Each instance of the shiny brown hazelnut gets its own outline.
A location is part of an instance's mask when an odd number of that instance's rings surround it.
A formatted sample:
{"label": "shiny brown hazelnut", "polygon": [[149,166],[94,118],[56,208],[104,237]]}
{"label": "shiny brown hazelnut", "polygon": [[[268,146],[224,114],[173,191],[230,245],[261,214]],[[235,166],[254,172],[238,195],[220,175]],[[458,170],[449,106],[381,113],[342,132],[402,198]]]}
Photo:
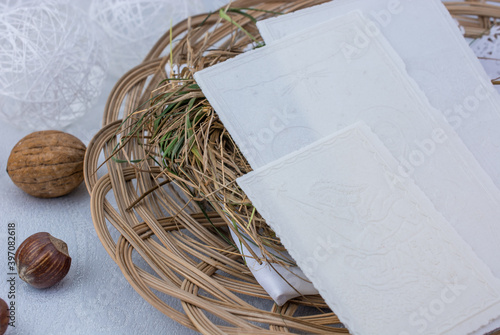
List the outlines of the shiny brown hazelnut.
{"label": "shiny brown hazelnut", "polygon": [[7,303],[2,299],[0,299],[0,335],[3,335],[6,331],[8,327],[9,323],[9,311]]}
{"label": "shiny brown hazelnut", "polygon": [[71,258],[68,253],[68,248],[65,242],[52,236],[46,232],[40,232],[28,237],[18,248],[15,255],[15,259],[19,276],[22,280],[34,287],[42,289],[50,287],[61,281],[67,274],[70,268],[71,262]]}

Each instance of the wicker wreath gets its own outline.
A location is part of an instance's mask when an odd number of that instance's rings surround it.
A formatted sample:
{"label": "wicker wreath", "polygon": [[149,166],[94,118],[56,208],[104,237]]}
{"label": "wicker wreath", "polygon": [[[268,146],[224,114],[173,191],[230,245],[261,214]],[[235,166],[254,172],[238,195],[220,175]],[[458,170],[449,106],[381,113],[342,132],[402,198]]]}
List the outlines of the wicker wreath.
{"label": "wicker wreath", "polygon": [[[176,25],[160,39],[142,63],[125,74],[116,84],[109,97],[104,111],[103,126],[88,146],[85,161],[85,182],[91,197],[92,218],[100,240],[127,280],[142,297],[167,316],[187,327],[205,334],[273,334],[295,332],[314,334],[348,334],[320,296],[310,296],[297,298],[280,307],[275,304],[251,274],[229,234],[229,229],[240,235],[243,244],[257,244],[263,251],[263,256],[249,255],[261,262],[278,262],[286,266],[293,266],[289,261],[276,256],[283,248],[270,229],[235,183],[236,178],[252,170],[192,78],[194,72],[259,46],[261,42],[255,21],[319,4],[327,0],[260,1],[254,0],[237,0],[219,12],[192,17]],[[500,7],[481,1],[447,2],[447,7],[465,28],[467,36],[476,37],[486,33],[500,16]],[[182,310],[177,310],[161,299],[165,294],[182,302]],[[269,246],[277,252],[269,254]],[[103,154],[106,162],[99,161]],[[118,232],[119,239],[112,238]]]}

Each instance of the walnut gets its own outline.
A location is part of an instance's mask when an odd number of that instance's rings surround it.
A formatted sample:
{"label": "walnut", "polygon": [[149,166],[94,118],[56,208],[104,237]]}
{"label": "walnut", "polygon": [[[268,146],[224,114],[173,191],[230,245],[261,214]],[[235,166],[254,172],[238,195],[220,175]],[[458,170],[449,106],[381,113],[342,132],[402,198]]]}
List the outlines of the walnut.
{"label": "walnut", "polygon": [[59,131],[43,131],[35,132],[21,139],[13,148],[7,163],[7,171],[14,184],[30,195],[43,198],[51,198],[66,195],[76,188],[83,180],[83,164],[86,147],[80,140],[69,134]]}

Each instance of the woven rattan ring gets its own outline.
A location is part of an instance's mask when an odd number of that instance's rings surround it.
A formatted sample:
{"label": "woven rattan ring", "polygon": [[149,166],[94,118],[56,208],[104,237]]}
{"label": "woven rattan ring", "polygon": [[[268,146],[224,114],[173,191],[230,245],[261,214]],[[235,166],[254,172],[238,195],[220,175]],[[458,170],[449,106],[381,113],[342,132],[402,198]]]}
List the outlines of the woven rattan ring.
{"label": "woven rattan ring", "polygon": [[[230,237],[228,229],[245,233],[259,246],[271,246],[277,250],[282,248],[272,231],[253,209],[234,182],[237,177],[248,172],[250,168],[192,78],[192,73],[260,45],[261,39],[255,21],[319,4],[326,0],[263,1],[238,0],[220,12],[192,17],[176,25],[160,39],[142,63],[128,72],[117,82],[108,99],[103,116],[103,126],[88,146],[85,162],[85,182],[91,197],[92,218],[98,235],[107,252],[118,265],[126,279],[143,298],[167,316],[187,327],[205,334],[276,334],[280,333],[333,334],[348,334],[320,296],[308,296],[293,300],[281,307],[276,305],[254,279]],[[481,1],[447,2],[448,8],[466,30],[467,37],[476,37],[487,32],[500,15],[500,7]],[[162,299],[165,294],[182,302],[182,310],[175,309]],[[173,105],[179,111],[163,118],[161,112]],[[265,253],[259,261],[276,261]]]}

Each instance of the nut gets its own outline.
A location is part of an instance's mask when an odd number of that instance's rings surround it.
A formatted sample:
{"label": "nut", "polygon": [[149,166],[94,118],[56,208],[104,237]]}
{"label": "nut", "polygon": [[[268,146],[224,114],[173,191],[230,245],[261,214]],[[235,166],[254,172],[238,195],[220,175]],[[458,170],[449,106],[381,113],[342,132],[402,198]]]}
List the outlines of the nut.
{"label": "nut", "polygon": [[83,180],[83,164],[86,147],[80,140],[69,134],[59,131],[39,131],[26,136],[17,143],[12,150],[7,163],[7,172],[14,184],[30,195],[43,198],[50,198],[57,197],[68,194],[78,186]]}
{"label": "nut", "polygon": [[15,256],[15,260],[18,270],[19,277],[32,286],[40,289],[50,287],[61,281],[67,274],[70,268],[71,262],[71,258],[68,253],[68,248],[66,243],[52,236],[46,232],[41,232],[30,236],[18,247]]}
{"label": "nut", "polygon": [[8,327],[9,323],[9,311],[7,303],[2,299],[0,299],[0,335],[3,335],[6,331]]}

